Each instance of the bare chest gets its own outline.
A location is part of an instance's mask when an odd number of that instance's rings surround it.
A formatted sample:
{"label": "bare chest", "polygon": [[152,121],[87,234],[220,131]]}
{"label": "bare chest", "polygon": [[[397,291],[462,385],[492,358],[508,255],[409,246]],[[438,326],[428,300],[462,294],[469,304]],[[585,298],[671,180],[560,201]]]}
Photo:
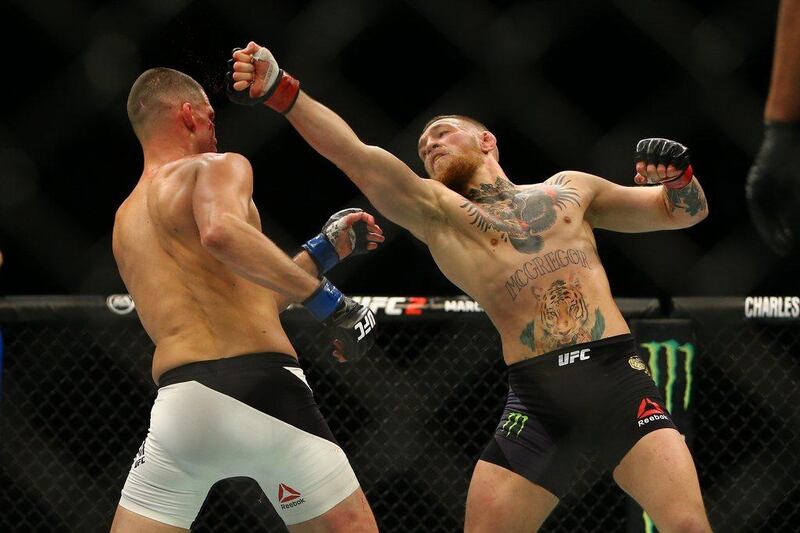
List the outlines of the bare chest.
{"label": "bare chest", "polygon": [[505,180],[498,178],[495,184],[483,184],[479,187],[471,189],[465,196],[450,199],[450,216],[463,231],[471,232],[475,238],[499,252],[504,249],[526,255],[539,253],[554,240],[571,239],[580,228],[583,218],[580,193],[566,182],[518,187]]}

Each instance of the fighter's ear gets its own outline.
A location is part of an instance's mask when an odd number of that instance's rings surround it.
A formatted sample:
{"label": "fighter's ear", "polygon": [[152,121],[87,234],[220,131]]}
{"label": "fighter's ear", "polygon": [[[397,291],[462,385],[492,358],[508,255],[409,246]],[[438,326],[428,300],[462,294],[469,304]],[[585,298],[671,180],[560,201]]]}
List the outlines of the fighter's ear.
{"label": "fighter's ear", "polygon": [[184,126],[192,132],[194,132],[196,128],[196,123],[194,118],[192,105],[188,102],[183,102],[180,107],[179,114],[180,119]]}
{"label": "fighter's ear", "polygon": [[479,139],[481,150],[485,153],[492,153],[496,151],[497,145],[497,139],[491,132],[487,131],[482,131],[479,135]]}

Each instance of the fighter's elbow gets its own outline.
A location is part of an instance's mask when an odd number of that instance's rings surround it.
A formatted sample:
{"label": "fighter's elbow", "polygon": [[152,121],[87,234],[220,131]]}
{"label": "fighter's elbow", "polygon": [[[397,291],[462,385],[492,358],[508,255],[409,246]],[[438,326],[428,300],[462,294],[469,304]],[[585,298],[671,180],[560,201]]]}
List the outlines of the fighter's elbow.
{"label": "fighter's elbow", "polygon": [[707,218],[709,214],[709,210],[707,205],[706,205],[698,212],[697,217],[697,221],[696,219],[695,224]]}
{"label": "fighter's elbow", "polygon": [[700,207],[696,209],[694,213],[691,213],[691,217],[690,225],[694,225],[702,221],[708,217],[709,212],[708,206],[705,202]]}
{"label": "fighter's elbow", "polygon": [[208,224],[200,230],[200,241],[203,248],[212,253],[220,253],[230,247],[233,239],[233,233],[229,224],[222,220],[217,220]]}

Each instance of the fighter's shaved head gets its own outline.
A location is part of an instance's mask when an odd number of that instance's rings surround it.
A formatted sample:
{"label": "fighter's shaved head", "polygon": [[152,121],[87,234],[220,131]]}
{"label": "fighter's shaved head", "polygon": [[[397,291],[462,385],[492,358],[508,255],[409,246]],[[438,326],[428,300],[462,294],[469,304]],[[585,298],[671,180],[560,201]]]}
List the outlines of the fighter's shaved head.
{"label": "fighter's shaved head", "polygon": [[438,115],[434,117],[427,122],[423,128],[422,132],[424,133],[428,128],[432,124],[440,120],[447,119],[453,119],[465,122],[475,127],[480,131],[488,131],[488,128],[484,124],[477,120],[471,117],[465,115],[451,114],[444,115]]}
{"label": "fighter's shaved head", "polygon": [[168,110],[178,107],[184,102],[188,102],[194,105],[201,105],[205,100],[205,94],[200,84],[188,75],[170,68],[158,67],[146,71],[140,75],[134,83],[130,91],[127,102],[127,111],[130,122],[136,134],[140,141],[146,139],[152,131],[152,127],[162,118]]}

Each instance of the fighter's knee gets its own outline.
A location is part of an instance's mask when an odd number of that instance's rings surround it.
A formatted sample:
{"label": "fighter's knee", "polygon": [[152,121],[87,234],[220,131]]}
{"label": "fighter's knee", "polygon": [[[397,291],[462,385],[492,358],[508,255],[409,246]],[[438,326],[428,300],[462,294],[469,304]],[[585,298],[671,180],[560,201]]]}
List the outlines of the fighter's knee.
{"label": "fighter's knee", "polygon": [[332,532],[351,533],[370,533],[377,532],[377,527],[371,512],[365,511],[361,509],[351,508],[349,509],[337,509],[329,513],[325,517],[326,529]]}
{"label": "fighter's knee", "polygon": [[492,531],[497,525],[497,517],[503,516],[507,509],[502,509],[497,498],[489,496],[472,496],[467,503],[465,518],[465,533],[484,533]]}

